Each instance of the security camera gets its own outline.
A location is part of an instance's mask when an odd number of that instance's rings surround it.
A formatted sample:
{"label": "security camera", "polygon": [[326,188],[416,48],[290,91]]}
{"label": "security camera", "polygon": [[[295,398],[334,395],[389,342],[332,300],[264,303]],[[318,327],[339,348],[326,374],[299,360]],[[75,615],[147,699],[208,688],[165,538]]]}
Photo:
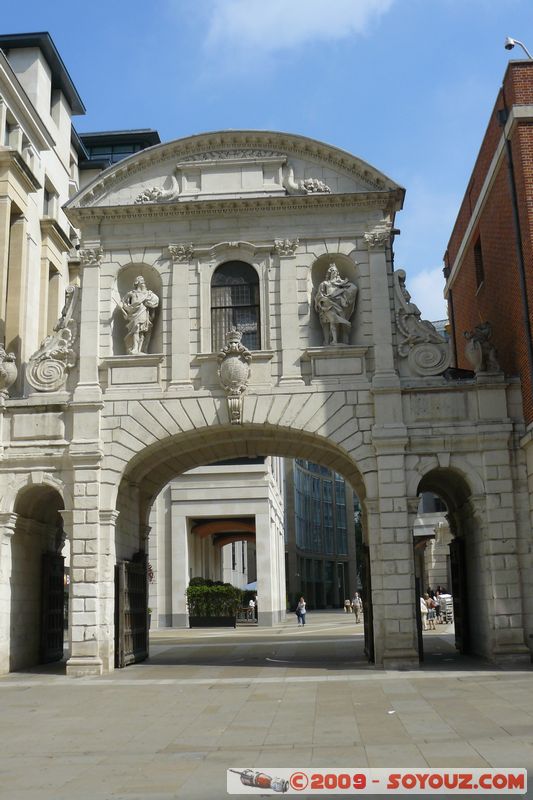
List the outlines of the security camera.
{"label": "security camera", "polygon": [[520,47],[525,53],[529,60],[533,60],[533,56],[522,42],[516,39],[509,37],[505,38],[504,46],[506,50],[512,50],[516,45]]}

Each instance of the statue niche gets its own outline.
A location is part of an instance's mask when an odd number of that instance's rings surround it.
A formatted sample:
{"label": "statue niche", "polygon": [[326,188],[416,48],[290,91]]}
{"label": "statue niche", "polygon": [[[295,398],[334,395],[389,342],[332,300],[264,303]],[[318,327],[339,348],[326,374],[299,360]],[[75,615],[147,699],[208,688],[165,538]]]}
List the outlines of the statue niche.
{"label": "statue niche", "polygon": [[358,289],[356,285],[346,278],[342,278],[335,263],[331,262],[324,280],[319,284],[316,294],[314,304],[322,328],[325,345],[349,344],[349,336],[352,325],[350,321],[354,312]]}
{"label": "statue niche", "polygon": [[128,354],[137,355],[148,352],[149,344],[152,333],[156,311],[159,305],[159,296],[147,288],[144,277],[140,275],[135,278],[132,289],[123,296],[118,307],[124,319],[126,327],[126,333],[124,337],[124,343]]}

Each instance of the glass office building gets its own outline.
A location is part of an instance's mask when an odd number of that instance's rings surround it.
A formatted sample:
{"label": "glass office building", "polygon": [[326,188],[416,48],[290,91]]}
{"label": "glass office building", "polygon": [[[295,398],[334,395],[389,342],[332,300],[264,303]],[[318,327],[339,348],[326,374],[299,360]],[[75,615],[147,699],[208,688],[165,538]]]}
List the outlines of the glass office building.
{"label": "glass office building", "polygon": [[286,564],[288,605],[291,609],[299,596],[303,595],[311,608],[341,607],[346,599],[352,597],[355,590],[361,588],[358,584],[356,557],[356,531],[358,527],[359,503],[351,488],[341,476],[322,466],[302,459],[286,462]]}

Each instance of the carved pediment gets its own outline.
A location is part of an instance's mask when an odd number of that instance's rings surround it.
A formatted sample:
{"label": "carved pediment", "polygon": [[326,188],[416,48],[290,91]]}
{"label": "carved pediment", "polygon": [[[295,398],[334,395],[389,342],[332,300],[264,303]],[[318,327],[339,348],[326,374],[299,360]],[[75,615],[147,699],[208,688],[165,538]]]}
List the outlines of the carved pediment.
{"label": "carved pediment", "polygon": [[133,155],[104,171],[67,204],[67,209],[126,206],[153,206],[199,200],[239,199],[317,195],[344,195],[348,194],[403,191],[387,177],[356,157],[332,147],[303,137],[276,133],[236,131],[202,135],[157,146]]}

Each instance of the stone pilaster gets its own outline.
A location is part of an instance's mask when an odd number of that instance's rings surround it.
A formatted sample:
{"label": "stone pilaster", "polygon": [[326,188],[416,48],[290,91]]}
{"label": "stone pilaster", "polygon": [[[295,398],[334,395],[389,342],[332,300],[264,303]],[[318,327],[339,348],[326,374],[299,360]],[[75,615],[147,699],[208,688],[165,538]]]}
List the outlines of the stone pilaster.
{"label": "stone pilaster", "polygon": [[189,555],[187,522],[185,517],[171,514],[171,556],[172,562],[171,601],[172,627],[178,627],[183,628],[188,627],[188,610],[186,600],[186,590],[189,583]]}
{"label": "stone pilaster", "polygon": [[[489,504],[485,496],[469,497],[465,537],[465,550],[467,581],[467,595],[466,602],[470,610],[470,634],[473,651],[486,656],[495,663],[530,663],[530,652],[525,643],[521,580],[514,506],[514,499],[510,490],[510,481],[500,479],[497,486],[495,480],[487,481],[487,490],[493,498],[499,495],[500,506],[495,508],[493,502]],[[508,451],[502,450],[498,456],[493,455],[500,463],[500,475],[505,475],[504,461],[508,462]],[[474,597],[479,605],[477,612],[473,615],[470,608]]]}
{"label": "stone pilaster", "polygon": [[168,250],[173,263],[171,297],[171,379],[170,388],[179,391],[190,390],[191,386],[190,373],[190,330],[189,279],[188,275],[190,264],[194,254],[194,248],[190,245],[169,245]]}
{"label": "stone pilaster", "polygon": [[99,354],[99,321],[100,271],[100,263],[102,256],[102,251],[100,247],[80,249],[80,256],[82,265],[80,311],[79,342],[79,357],[78,361],[79,381],[74,393],[74,402],[80,401],[85,404],[96,401],[100,401],[101,395],[98,372]]}
{"label": "stone pilaster", "polygon": [[101,554],[104,550],[100,537],[99,484],[99,459],[71,453],[74,464],[71,477],[72,485],[73,508],[62,511],[65,531],[71,542],[71,580],[70,597],[71,601],[70,638],[71,644],[70,657],[67,663],[67,674],[75,677],[102,674],[103,668],[102,650],[106,650],[110,632],[106,626],[106,607],[101,607],[101,593],[109,583],[107,572],[102,582]]}
{"label": "stone pilaster", "polygon": [[99,515],[100,524],[99,583],[99,599],[98,606],[100,615],[99,624],[100,633],[99,646],[99,655],[102,661],[103,671],[108,672],[114,669],[115,659],[115,582],[116,542],[115,538],[116,523],[120,513],[116,510],[100,510]]}
{"label": "stone pilaster", "polygon": [[17,514],[10,512],[0,512],[0,519],[0,674],[4,674],[10,671],[11,604],[10,578],[12,565],[11,544],[17,523]]}
{"label": "stone pilaster", "polygon": [[8,196],[0,197],[0,344],[4,343],[5,339],[5,327],[7,296],[9,253],[10,223],[11,221],[11,201]]}
{"label": "stone pilaster", "polygon": [[390,227],[385,226],[378,226],[364,235],[369,251],[369,266],[372,302],[372,319],[374,358],[375,362],[373,383],[374,387],[389,386],[391,382],[397,382],[396,370],[394,364],[389,283],[387,269],[387,254],[386,250],[390,242]]}
{"label": "stone pilaster", "polygon": [[21,215],[11,224],[9,234],[9,254],[8,259],[9,281],[5,320],[5,350],[14,352],[19,359],[22,352],[22,345],[24,338],[24,329],[27,306],[27,259],[26,255],[27,249],[27,219]]}
{"label": "stone pilaster", "polygon": [[270,518],[269,513],[258,513],[256,517],[256,554],[257,574],[258,622],[260,626],[272,626],[278,623],[282,617],[282,610],[278,608],[276,585],[277,564],[276,559],[276,543],[274,535],[271,531]]}
{"label": "stone pilaster", "polygon": [[[417,642],[413,542],[412,525],[407,503],[404,453],[407,441],[400,428],[395,431],[375,431],[374,441],[377,457],[379,498],[372,513],[373,539],[370,539],[372,563],[372,581],[374,604],[376,662],[387,668],[397,668],[401,666],[419,666]],[[372,549],[372,540],[380,543]]]}
{"label": "stone pilaster", "polygon": [[281,384],[303,384],[300,365],[301,349],[299,338],[298,298],[297,287],[297,266],[295,253],[299,243],[298,239],[292,240],[275,240],[275,251],[279,257],[280,314],[281,338]]}

